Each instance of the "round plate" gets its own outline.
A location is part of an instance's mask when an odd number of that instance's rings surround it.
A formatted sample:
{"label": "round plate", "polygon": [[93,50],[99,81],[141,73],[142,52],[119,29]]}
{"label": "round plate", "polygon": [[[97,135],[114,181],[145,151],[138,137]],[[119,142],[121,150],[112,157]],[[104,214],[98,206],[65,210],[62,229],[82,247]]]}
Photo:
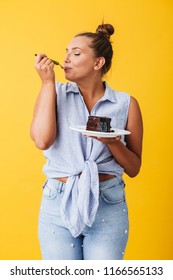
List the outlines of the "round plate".
{"label": "round plate", "polygon": [[124,135],[128,135],[132,132],[129,131],[116,128],[113,128],[111,129],[115,131],[113,132],[102,132],[86,130],[86,126],[74,125],[76,126],[70,126],[69,128],[75,131],[77,131],[83,134],[83,135],[92,136],[108,138],[112,138],[118,136]]}

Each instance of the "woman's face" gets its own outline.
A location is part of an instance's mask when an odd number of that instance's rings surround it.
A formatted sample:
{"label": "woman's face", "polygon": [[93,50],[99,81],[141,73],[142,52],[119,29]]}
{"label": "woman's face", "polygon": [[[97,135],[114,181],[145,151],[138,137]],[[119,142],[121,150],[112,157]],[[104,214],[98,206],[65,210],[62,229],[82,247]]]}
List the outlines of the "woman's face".
{"label": "woman's face", "polygon": [[91,42],[91,39],[87,37],[83,36],[80,36],[73,38],[71,42],[69,44],[66,49],[66,56],[64,60],[64,67],[65,75],[66,79],[71,81],[78,82],[82,81],[82,80],[92,76],[95,72],[94,67],[96,63],[96,58],[94,55],[93,49],[89,46]]}

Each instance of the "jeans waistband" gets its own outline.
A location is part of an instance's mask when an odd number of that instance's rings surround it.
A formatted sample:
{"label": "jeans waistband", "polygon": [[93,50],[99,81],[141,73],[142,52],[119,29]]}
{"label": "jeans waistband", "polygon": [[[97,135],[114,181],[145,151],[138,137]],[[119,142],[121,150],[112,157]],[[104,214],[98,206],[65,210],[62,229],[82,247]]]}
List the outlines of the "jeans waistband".
{"label": "jeans waistband", "polygon": [[[121,183],[124,184],[124,180],[123,182],[122,178],[115,177],[101,182],[99,184],[99,190],[101,190],[106,189],[112,186],[113,185],[117,185]],[[55,188],[59,191],[62,192],[64,190],[66,183],[64,183],[56,179],[50,178],[48,178],[45,183],[43,187],[43,189],[45,185],[54,187]]]}

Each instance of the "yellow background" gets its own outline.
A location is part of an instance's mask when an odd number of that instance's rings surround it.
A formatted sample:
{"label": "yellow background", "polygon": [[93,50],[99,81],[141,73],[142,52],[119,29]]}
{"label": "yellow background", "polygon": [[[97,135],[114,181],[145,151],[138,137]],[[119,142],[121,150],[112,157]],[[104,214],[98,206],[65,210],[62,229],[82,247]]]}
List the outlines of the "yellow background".
{"label": "yellow background", "polygon": [[[172,54],[173,2],[166,0],[127,0],[123,1],[117,0],[96,1],[40,0],[0,0],[0,142],[0,259],[41,259],[37,235],[37,219],[43,184],[46,177],[42,174],[42,167],[45,161],[41,151],[37,150],[30,139],[29,130],[34,104],[41,83],[33,66],[35,53],[42,52],[62,63],[66,46],[76,33],[84,31],[94,31],[104,18],[105,23],[112,23],[116,31],[112,38],[114,49],[114,57],[112,69],[107,76],[107,82],[115,89],[128,92],[138,99],[141,107],[144,123],[143,165],[140,174],[135,178],[131,179],[125,176],[127,197],[129,207],[130,225],[130,234],[125,259],[172,259],[173,254],[172,238],[173,234],[172,211],[172,198],[173,194],[172,179],[173,168],[172,159],[172,117],[173,109]],[[56,66],[56,79],[65,82],[63,70]]]}

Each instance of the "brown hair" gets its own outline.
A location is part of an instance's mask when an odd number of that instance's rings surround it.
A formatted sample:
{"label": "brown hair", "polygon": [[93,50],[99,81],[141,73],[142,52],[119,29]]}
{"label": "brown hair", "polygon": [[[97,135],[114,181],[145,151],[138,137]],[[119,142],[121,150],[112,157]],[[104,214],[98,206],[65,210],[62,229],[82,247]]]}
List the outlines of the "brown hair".
{"label": "brown hair", "polygon": [[111,66],[113,53],[112,45],[110,41],[110,37],[114,32],[114,27],[110,24],[102,24],[98,26],[95,33],[89,32],[80,33],[75,36],[76,37],[81,36],[85,36],[89,38],[91,38],[91,43],[90,47],[92,48],[94,52],[96,57],[101,57],[101,56],[105,58],[105,63],[102,68],[101,70],[103,75],[108,72]]}

